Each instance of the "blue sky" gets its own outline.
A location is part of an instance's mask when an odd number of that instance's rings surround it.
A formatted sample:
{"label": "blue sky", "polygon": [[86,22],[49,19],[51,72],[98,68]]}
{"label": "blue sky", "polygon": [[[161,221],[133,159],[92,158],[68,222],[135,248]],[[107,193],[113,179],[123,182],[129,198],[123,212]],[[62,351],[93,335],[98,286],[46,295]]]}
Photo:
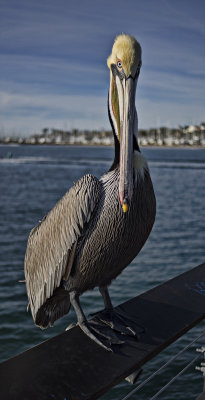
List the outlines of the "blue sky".
{"label": "blue sky", "polygon": [[107,113],[107,95],[109,84],[109,71],[107,67],[106,60],[110,53],[115,36],[122,32],[129,33],[136,37],[141,44],[143,53],[142,66],[137,90],[136,101],[140,128],[156,127],[161,125],[176,126],[183,124],[199,123],[205,119],[205,0],[84,0],[0,0],[0,134],[30,134],[38,132],[45,127],[68,129],[76,128],[97,129],[110,129]]}

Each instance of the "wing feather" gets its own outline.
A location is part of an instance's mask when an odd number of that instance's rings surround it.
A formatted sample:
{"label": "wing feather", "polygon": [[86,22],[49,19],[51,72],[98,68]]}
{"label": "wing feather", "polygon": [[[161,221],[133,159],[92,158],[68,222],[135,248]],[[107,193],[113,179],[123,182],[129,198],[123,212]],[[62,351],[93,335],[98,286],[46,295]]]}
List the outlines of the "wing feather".
{"label": "wing feather", "polygon": [[42,220],[37,226],[33,228],[29,236],[25,257],[25,261],[24,266],[27,292],[32,314],[35,322],[37,312],[47,299],[51,297],[55,289],[59,286],[64,275],[68,278],[70,271],[74,257],[73,248],[75,252],[77,242],[82,233],[86,223],[88,223],[93,212],[100,198],[101,192],[101,184],[98,179],[91,175],[86,175],[77,182]]}

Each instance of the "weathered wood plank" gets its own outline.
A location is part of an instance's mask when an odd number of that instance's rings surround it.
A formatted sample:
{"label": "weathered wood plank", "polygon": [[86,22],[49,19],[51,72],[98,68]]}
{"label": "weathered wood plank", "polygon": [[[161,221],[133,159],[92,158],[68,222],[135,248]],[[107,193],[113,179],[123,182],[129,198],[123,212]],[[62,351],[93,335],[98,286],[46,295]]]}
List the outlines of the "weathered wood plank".
{"label": "weathered wood plank", "polygon": [[124,303],[118,307],[131,317],[137,315],[140,324],[146,327],[146,331],[138,342],[134,339],[130,338],[113,354],[105,351],[84,335],[78,327],[55,337],[15,357],[4,362],[0,366],[0,388],[1,398],[5,400],[46,400],[50,399],[61,400],[88,400],[96,399],[110,388],[137,369],[198,323],[205,318],[205,263],[139,296]]}

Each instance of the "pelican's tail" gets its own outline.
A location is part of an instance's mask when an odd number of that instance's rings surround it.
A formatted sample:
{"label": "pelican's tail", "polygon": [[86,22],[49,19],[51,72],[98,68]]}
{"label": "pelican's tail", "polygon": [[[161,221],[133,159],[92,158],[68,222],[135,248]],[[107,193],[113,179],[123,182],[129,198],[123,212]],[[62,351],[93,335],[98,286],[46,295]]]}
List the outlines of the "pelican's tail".
{"label": "pelican's tail", "polygon": [[43,329],[47,327],[48,325],[52,326],[56,320],[60,318],[69,312],[70,306],[70,301],[69,292],[63,288],[59,286],[54,292],[52,296],[48,299],[46,301],[39,309],[36,315],[35,322],[36,325],[41,327]]}

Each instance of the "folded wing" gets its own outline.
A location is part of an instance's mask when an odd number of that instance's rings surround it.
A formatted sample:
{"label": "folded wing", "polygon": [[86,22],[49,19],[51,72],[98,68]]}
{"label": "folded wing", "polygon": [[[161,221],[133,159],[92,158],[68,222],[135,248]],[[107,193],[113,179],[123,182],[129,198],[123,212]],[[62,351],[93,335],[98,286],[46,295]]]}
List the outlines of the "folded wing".
{"label": "folded wing", "polygon": [[85,226],[90,220],[92,214],[99,201],[101,194],[101,184],[98,179],[91,175],[86,175],[79,180],[73,186],[44,218],[37,226],[33,228],[29,236],[25,257],[24,269],[25,273],[26,285],[29,302],[34,320],[39,309],[52,295],[55,289],[59,286],[64,275],[68,278],[72,265],[76,245],[78,240],[83,233]]}

